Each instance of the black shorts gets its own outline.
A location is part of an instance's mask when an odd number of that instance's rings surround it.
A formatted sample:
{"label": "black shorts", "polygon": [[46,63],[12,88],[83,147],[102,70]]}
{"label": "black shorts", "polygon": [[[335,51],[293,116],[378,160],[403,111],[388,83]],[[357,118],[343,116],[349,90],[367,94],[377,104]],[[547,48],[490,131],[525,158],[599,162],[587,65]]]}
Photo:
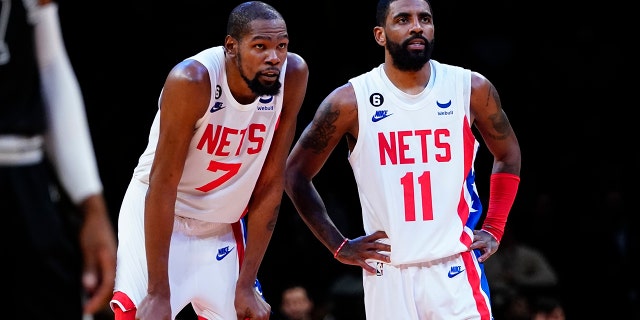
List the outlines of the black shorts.
{"label": "black shorts", "polygon": [[8,255],[4,255],[3,260],[6,269],[5,296],[9,296],[9,302],[5,301],[3,314],[10,319],[82,319],[82,291],[81,281],[82,261],[78,239],[78,215],[62,193],[61,197],[56,197],[57,184],[50,168],[45,162],[40,164],[20,166],[0,166],[0,212],[3,224],[2,243]]}

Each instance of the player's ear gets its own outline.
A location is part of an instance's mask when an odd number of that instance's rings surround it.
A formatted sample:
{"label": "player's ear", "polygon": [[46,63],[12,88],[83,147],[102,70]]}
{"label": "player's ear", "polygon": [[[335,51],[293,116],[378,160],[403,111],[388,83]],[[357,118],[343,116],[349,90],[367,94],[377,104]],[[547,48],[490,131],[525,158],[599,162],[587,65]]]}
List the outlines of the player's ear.
{"label": "player's ear", "polygon": [[375,40],[379,45],[384,46],[385,46],[386,42],[386,36],[383,28],[378,26],[376,26],[375,28],[374,26],[373,32]]}
{"label": "player's ear", "polygon": [[224,44],[225,52],[230,55],[235,55],[237,52],[238,43],[236,39],[229,35],[228,34],[225,38]]}

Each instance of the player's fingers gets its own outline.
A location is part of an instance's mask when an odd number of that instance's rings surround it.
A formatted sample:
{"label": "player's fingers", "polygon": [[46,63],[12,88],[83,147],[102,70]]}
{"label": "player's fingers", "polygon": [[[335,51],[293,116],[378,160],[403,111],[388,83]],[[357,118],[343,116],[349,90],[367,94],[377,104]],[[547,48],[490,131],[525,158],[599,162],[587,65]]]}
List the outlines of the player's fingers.
{"label": "player's fingers", "polygon": [[372,255],[370,259],[372,259],[385,262],[388,263],[390,262],[390,258],[388,255],[380,253],[376,253]]}
{"label": "player's fingers", "polygon": [[89,296],[87,301],[85,303],[84,308],[85,314],[94,314],[107,306],[110,299],[113,293],[113,284],[114,282],[113,277],[107,277],[107,280],[104,276],[98,281],[97,286],[94,286],[92,291],[87,293]]}
{"label": "player's fingers", "polygon": [[375,250],[378,251],[390,252],[391,251],[391,247],[390,245],[385,243],[377,242],[375,245]]}
{"label": "player's fingers", "polygon": [[363,269],[370,273],[376,273],[376,268],[370,265],[365,261],[361,261],[359,264]]}
{"label": "player's fingers", "polygon": [[478,259],[479,262],[483,262],[487,260],[489,258],[490,254],[489,252],[484,252]]}
{"label": "player's fingers", "polygon": [[82,281],[84,290],[91,294],[96,288],[98,284],[98,277],[97,270],[94,268],[86,268],[83,272]]}
{"label": "player's fingers", "polygon": [[93,314],[99,311],[107,305],[113,293],[113,284],[115,280],[115,261],[111,258],[109,254],[103,251],[97,252],[98,265],[85,269],[83,276],[83,284],[89,297],[85,304],[85,314]]}
{"label": "player's fingers", "polygon": [[484,247],[486,245],[482,243],[479,242],[479,241],[476,241],[472,242],[472,243],[469,248],[472,250],[476,249],[480,249]]}
{"label": "player's fingers", "polygon": [[93,294],[87,300],[84,305],[84,314],[94,314],[106,307],[110,298],[112,294],[112,287],[107,284],[103,282]]}
{"label": "player's fingers", "polygon": [[370,235],[369,236],[370,240],[375,241],[379,239],[385,238],[389,238],[388,237],[386,233],[386,232],[380,230],[375,232]]}

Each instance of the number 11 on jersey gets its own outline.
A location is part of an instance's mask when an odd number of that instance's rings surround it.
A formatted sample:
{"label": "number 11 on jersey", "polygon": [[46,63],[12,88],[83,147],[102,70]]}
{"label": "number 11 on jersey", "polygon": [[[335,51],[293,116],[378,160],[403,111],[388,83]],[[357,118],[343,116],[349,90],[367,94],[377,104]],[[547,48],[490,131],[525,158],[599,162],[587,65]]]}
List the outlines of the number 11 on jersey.
{"label": "number 11 on jersey", "polygon": [[[407,172],[400,180],[403,190],[405,221],[416,221],[416,212],[414,174],[413,172]],[[424,221],[433,220],[432,193],[430,175],[430,171],[424,171],[417,179],[417,184],[419,188],[419,192],[421,193],[421,202],[422,220]]]}

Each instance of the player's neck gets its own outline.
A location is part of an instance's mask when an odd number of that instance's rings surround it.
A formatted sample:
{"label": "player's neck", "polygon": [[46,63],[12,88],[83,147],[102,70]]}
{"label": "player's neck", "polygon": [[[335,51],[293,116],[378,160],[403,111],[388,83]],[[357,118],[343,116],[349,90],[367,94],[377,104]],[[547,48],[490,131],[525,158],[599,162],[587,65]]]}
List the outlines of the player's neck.
{"label": "player's neck", "polygon": [[401,70],[394,66],[393,66],[392,62],[386,61],[383,67],[384,72],[393,85],[405,93],[414,95],[418,94],[424,90],[428,84],[431,73],[430,63],[426,63],[419,71],[409,71]]}
{"label": "player's neck", "polygon": [[225,68],[227,81],[229,89],[234,99],[239,103],[244,104],[248,104],[253,102],[258,96],[251,90],[246,82],[242,77],[240,73],[237,65],[227,60],[225,64]]}

